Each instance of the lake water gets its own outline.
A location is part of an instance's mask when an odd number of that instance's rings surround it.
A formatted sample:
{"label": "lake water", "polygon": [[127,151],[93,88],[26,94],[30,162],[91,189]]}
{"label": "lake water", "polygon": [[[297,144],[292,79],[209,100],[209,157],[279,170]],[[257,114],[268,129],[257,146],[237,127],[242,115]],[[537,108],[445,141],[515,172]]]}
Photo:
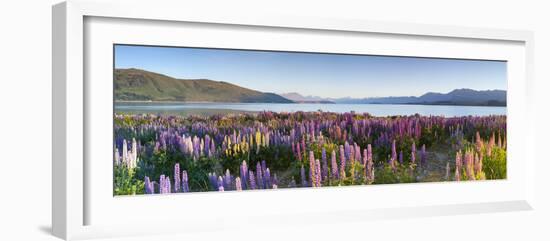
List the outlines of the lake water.
{"label": "lake water", "polygon": [[240,112],[252,112],[265,111],[284,112],[307,111],[316,111],[321,110],[327,112],[334,112],[341,113],[353,111],[360,113],[366,112],[376,116],[405,115],[415,115],[413,114],[443,116],[447,117],[475,115],[477,116],[498,115],[506,115],[506,107],[466,106],[425,105],[400,105],[378,104],[284,104],[262,103],[163,103],[141,102],[117,102],[115,105],[115,112],[120,113],[138,113],[191,114],[201,114],[224,113],[235,111]]}

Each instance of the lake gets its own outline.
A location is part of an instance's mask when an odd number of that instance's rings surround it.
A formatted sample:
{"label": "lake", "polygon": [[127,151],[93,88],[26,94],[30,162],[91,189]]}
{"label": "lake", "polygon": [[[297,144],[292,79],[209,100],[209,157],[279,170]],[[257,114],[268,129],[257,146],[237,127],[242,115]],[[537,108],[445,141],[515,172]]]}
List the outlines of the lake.
{"label": "lake", "polygon": [[115,102],[115,112],[120,113],[127,113],[180,114],[184,115],[195,114],[212,114],[232,112],[255,112],[264,111],[285,112],[308,111],[316,111],[321,110],[327,112],[335,112],[340,113],[354,111],[357,113],[367,112],[374,116],[407,115],[413,115],[417,113],[421,115],[431,115],[448,117],[474,115],[480,116],[495,115],[506,115],[506,107],[467,106],[427,105],[370,104],[287,104],[265,103],[187,103],[167,102],[163,103],[155,102]]}

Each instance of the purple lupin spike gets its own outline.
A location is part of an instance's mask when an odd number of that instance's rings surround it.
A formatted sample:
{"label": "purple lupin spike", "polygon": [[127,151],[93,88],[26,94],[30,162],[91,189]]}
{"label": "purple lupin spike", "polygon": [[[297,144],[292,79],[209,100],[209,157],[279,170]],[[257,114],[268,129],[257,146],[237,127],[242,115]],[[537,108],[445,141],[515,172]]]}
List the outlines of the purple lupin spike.
{"label": "purple lupin spike", "polygon": [[328,180],[329,171],[328,166],[326,152],[325,148],[323,148],[322,151],[322,181],[324,181]]}
{"label": "purple lupin spike", "polygon": [[259,189],[263,189],[265,187],[264,184],[263,176],[261,166],[261,165],[258,161],[256,169],[256,178],[257,186]]}
{"label": "purple lupin spike", "polygon": [[166,189],[165,176],[164,174],[162,175],[160,175],[159,180],[159,193],[162,194],[166,193]]}
{"label": "purple lupin spike", "polygon": [[397,160],[396,142],[395,140],[392,141],[391,154],[391,159],[395,161]]}
{"label": "purple lupin spike", "polygon": [[210,173],[208,174],[210,183],[213,189],[213,190],[217,190],[218,188],[217,177],[215,173]]}
{"label": "purple lupin spike", "polygon": [[345,159],[348,160],[350,159],[351,155],[351,149],[349,144],[348,141],[345,141],[344,149],[345,155]]}
{"label": "purple lupin spike", "polygon": [[216,154],[216,148],[214,139],[211,139],[211,142],[209,150],[210,150],[210,156],[212,156]]}
{"label": "purple lupin spike", "polygon": [[319,159],[316,159],[315,162],[315,177],[316,187],[321,187],[321,170],[320,163]]}
{"label": "purple lupin spike", "polygon": [[180,167],[179,163],[176,163],[174,167],[174,192],[176,192],[176,193],[180,191]]}
{"label": "purple lupin spike", "polygon": [[354,143],[355,149],[355,159],[356,161],[360,161],[362,160],[361,153],[361,149],[357,143]]}
{"label": "purple lupin spike", "polygon": [[204,140],[204,151],[207,156],[210,154],[210,137],[207,133],[207,135],[205,135]]}
{"label": "purple lupin spike", "polygon": [[372,148],[371,144],[368,144],[367,148],[368,156],[367,154],[366,172],[367,180],[367,184],[371,184],[374,180],[374,166],[372,152]]}
{"label": "purple lupin spike", "polygon": [[363,151],[363,156],[362,163],[365,170],[364,175],[363,175],[365,180],[367,180],[367,169],[368,155],[368,151],[366,147]]}
{"label": "purple lupin spike", "polygon": [[331,154],[331,166],[332,174],[331,172],[332,178],[333,179],[338,179],[338,167],[336,159],[336,152],[333,150]]}
{"label": "purple lupin spike", "polygon": [[146,175],[144,179],[145,194],[153,194],[154,192],[154,187],[152,182],[151,182],[149,177],[147,176]]}
{"label": "purple lupin spike", "polygon": [[302,156],[301,152],[300,145],[297,145],[297,149],[296,147],[297,151],[297,158],[300,162],[302,160]]}
{"label": "purple lupin spike", "polygon": [[187,192],[191,191],[189,190],[188,181],[188,175],[186,171],[184,169],[182,172],[182,192]]}
{"label": "purple lupin spike", "polygon": [[166,189],[166,193],[171,193],[171,185],[170,178],[168,175],[165,179],[166,184],[165,185]]}
{"label": "purple lupin spike", "polygon": [[315,180],[316,177],[314,176],[316,175],[315,168],[315,162],[314,153],[315,152],[311,151],[309,153],[309,175],[310,173],[309,179],[312,186],[315,186],[316,181]]}
{"label": "purple lupin spike", "polygon": [[229,169],[226,169],[226,172],[224,178],[224,189],[227,190],[231,190],[232,186],[232,179]]}
{"label": "purple lupin spike", "polygon": [[346,164],[346,159],[345,155],[344,148],[341,144],[340,146],[340,166],[339,175],[339,179],[342,180],[346,178],[345,168]]}
{"label": "purple lupin spike", "polygon": [[223,192],[224,188],[224,181],[222,176],[219,176],[217,182],[218,186],[218,190],[222,190]]}
{"label": "purple lupin spike", "polygon": [[250,186],[249,184],[250,189],[256,189],[256,183],[255,179],[254,172],[250,170],[249,173],[248,178],[249,176],[249,178]]}

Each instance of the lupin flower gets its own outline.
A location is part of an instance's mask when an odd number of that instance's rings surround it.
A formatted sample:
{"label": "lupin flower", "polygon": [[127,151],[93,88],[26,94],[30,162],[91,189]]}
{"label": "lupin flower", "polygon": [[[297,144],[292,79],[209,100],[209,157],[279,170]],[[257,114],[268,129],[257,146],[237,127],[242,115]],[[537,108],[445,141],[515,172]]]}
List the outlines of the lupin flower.
{"label": "lupin flower", "polygon": [[224,190],[224,181],[221,175],[220,177],[219,175],[218,180],[218,190]]}
{"label": "lupin flower", "polygon": [[182,192],[187,192],[191,191],[189,190],[188,181],[188,175],[186,171],[184,169],[182,172]]}
{"label": "lupin flower", "polygon": [[174,192],[176,192],[176,193],[180,191],[180,167],[179,163],[176,163],[174,167]]}
{"label": "lupin flower", "polygon": [[165,179],[165,175],[160,175],[159,180],[159,193],[162,194],[166,193],[166,186]]}
{"label": "lupin flower", "polygon": [[345,141],[344,148],[345,159],[348,160],[350,159],[351,155],[351,149],[349,144],[348,141]]}
{"label": "lupin flower", "polygon": [[248,168],[247,164],[245,160],[243,160],[243,161],[240,168],[240,176],[241,180],[245,180],[242,183],[242,189],[247,189],[247,185],[246,181],[248,178],[247,179],[248,172]]}
{"label": "lupin flower", "polygon": [[480,180],[484,180],[485,179],[485,175],[482,169],[483,169],[483,163],[482,159],[483,159],[482,155],[478,155],[477,152],[474,157],[474,171],[476,178]]}
{"label": "lupin flower", "polygon": [[249,173],[248,178],[249,176],[250,187],[249,185],[250,189],[256,189],[256,183],[254,175],[254,172],[250,170]]}
{"label": "lupin flower", "polygon": [[310,151],[309,154],[309,168],[310,177],[309,175],[310,181],[312,186],[315,186],[316,182],[315,180],[316,176],[316,170],[315,172],[316,166],[314,165],[316,165],[314,156],[314,152],[312,151]]}
{"label": "lupin flower", "polygon": [[154,194],[154,186],[152,182],[151,182],[149,177],[147,176],[146,175],[144,179],[145,194]]}
{"label": "lupin flower", "polygon": [[481,152],[482,148],[483,150],[484,144],[483,146],[483,141],[480,136],[479,132],[477,131],[475,136],[476,140],[476,146],[477,152]]}
{"label": "lupin flower", "polygon": [[231,190],[232,184],[232,179],[229,169],[226,169],[226,173],[224,177],[224,189],[229,190]]}
{"label": "lupin flower", "polygon": [[319,159],[316,159],[315,162],[315,177],[316,187],[321,187],[321,178],[322,180],[321,173],[320,163]]}
{"label": "lupin flower", "polygon": [[240,177],[236,177],[235,180],[235,189],[238,191],[242,191],[241,177],[240,179]]}
{"label": "lupin flower", "polygon": [[462,157],[461,151],[459,151],[456,153],[455,162],[455,181],[460,181],[461,179],[462,159],[461,161],[461,157]]}
{"label": "lupin flower", "polygon": [[121,164],[120,159],[119,152],[117,148],[115,146],[114,153],[114,158],[115,166],[119,166]]}
{"label": "lupin flower", "polygon": [[397,161],[397,158],[396,143],[395,138],[392,143],[391,150],[391,159],[395,161],[396,159]]}
{"label": "lupin flower", "polygon": [[362,160],[361,153],[361,148],[356,144],[358,143],[354,143],[355,149],[354,154],[355,152],[355,159],[356,161],[360,161]]}
{"label": "lupin flower", "polygon": [[302,156],[300,148],[300,145],[297,145],[297,159],[300,161],[302,161]]}
{"label": "lupin flower", "polygon": [[210,183],[213,189],[216,190],[218,189],[218,184],[217,177],[215,173],[210,173],[208,174]]}
{"label": "lupin flower", "polygon": [[264,160],[262,160],[261,165],[262,169],[262,173],[264,185],[264,189],[266,189],[270,187],[269,181],[270,182],[267,172],[266,174],[268,167],[267,169],[266,161]]}
{"label": "lupin flower", "polygon": [[261,166],[261,165],[258,161],[256,171],[256,178],[257,186],[259,189],[263,189],[265,187],[263,177]]}
{"label": "lupin flower", "polygon": [[267,189],[271,187],[272,186],[271,183],[271,176],[269,168],[266,168],[264,179],[265,187]]}
{"label": "lupin flower", "polygon": [[368,144],[367,147],[367,157],[366,170],[367,184],[370,184],[374,182],[374,164],[372,154],[372,148],[371,144]]}
{"label": "lupin flower", "polygon": [[336,152],[333,150],[331,154],[331,162],[332,178],[334,179],[338,179],[338,167],[336,159]]}
{"label": "lupin flower", "polygon": [[165,179],[165,193],[171,193],[171,185],[170,178],[168,175]]}
{"label": "lupin flower", "polygon": [[345,155],[344,148],[341,144],[340,146],[340,165],[339,176],[340,180],[342,180],[346,178],[345,168],[346,166],[346,160]]}
{"label": "lupin flower", "polygon": [[[173,166],[173,184],[166,175],[162,182],[153,182],[149,173],[149,184],[143,188],[158,192],[185,192],[182,165],[182,161],[191,160],[201,161],[210,157],[222,160],[258,156],[251,153],[257,146],[266,147],[273,151],[273,156],[265,161],[286,159],[285,150],[290,150],[294,145],[293,157],[305,166],[304,157],[308,158],[309,151],[320,151],[320,173],[315,156],[310,177],[305,175],[307,186],[318,186],[318,176],[321,172],[320,180],[332,185],[333,180],[352,180],[340,177],[340,164],[345,161],[344,175],[358,174],[349,166],[355,161],[361,161],[365,168],[365,183],[372,183],[375,169],[372,159],[373,150],[362,153],[356,142],[369,142],[375,147],[391,147],[388,160],[403,163],[403,153],[408,149],[397,146],[396,140],[421,141],[425,136],[438,142],[447,141],[457,150],[462,150],[462,159],[455,169],[455,179],[472,179],[483,179],[483,159],[493,154],[495,149],[506,150],[506,116],[469,116],[448,118],[437,116],[405,116],[397,118],[377,117],[352,113],[308,112],[284,113],[262,112],[257,114],[219,115],[204,117],[161,116],[153,115],[114,115],[117,120],[131,119],[134,124],[130,126],[118,126],[115,121],[114,163],[125,168],[136,168],[139,155],[149,160],[154,155],[164,152],[169,156],[175,156],[180,168]],[[413,142],[410,151],[412,168],[417,158],[422,167],[426,167],[428,162],[425,148],[418,150]],[[260,161],[261,167],[262,186],[256,184],[255,188],[273,188],[273,177],[267,178],[267,167]],[[250,167],[246,166],[239,174],[242,189],[250,189],[248,184],[251,178],[256,179],[256,175],[250,177]],[[236,177],[221,174],[224,181],[224,190],[236,190]],[[207,177],[212,180],[209,190],[218,190],[218,174],[212,173]],[[335,143],[334,160],[327,160],[325,147],[332,152]],[[145,165],[143,170],[148,171],[166,168]],[[339,145],[347,143],[341,155]],[[465,150],[469,145],[470,141],[474,143],[473,149]],[[138,140],[149,139],[153,139],[142,144]],[[224,117],[224,127],[218,125]],[[336,159],[336,154],[340,155],[344,160]],[[246,119],[255,120],[250,122],[242,122]],[[443,140],[449,136],[450,140]],[[396,148],[400,148],[398,154]]]}
{"label": "lupin flower", "polygon": [[475,180],[474,163],[473,151],[469,150],[464,153],[464,158],[466,174],[469,180]]}
{"label": "lupin flower", "polygon": [[329,171],[328,166],[326,152],[325,148],[323,146],[322,150],[322,154],[321,152],[322,158],[322,180],[324,181],[328,180]]}

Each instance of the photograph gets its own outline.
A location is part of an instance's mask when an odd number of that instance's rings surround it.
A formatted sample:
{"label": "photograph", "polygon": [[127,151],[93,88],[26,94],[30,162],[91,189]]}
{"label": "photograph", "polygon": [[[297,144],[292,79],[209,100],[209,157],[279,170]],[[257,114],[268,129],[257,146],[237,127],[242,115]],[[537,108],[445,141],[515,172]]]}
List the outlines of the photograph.
{"label": "photograph", "polygon": [[417,56],[396,56],[338,53],[234,49],[113,44],[113,196],[236,191],[261,191],[265,189],[338,188],[345,186],[359,186],[437,182],[478,182],[507,179],[507,60],[437,58]]}

